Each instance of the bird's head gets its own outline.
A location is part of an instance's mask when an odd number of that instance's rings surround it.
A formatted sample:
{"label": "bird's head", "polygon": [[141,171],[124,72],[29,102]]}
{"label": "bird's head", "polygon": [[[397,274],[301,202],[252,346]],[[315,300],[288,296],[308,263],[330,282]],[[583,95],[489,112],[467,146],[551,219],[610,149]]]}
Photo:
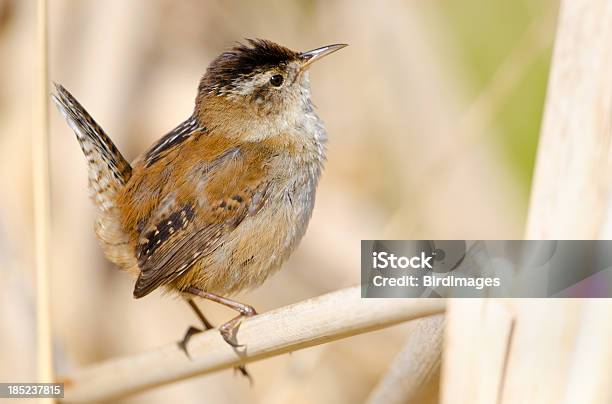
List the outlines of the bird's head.
{"label": "bird's head", "polygon": [[199,86],[195,113],[205,126],[234,132],[239,135],[262,136],[280,131],[287,125],[295,124],[307,110],[311,109],[308,70],[312,63],[346,46],[342,44],[329,45],[306,52],[296,52],[267,40],[248,40],[246,45],[241,44],[221,54],[209,66]]}

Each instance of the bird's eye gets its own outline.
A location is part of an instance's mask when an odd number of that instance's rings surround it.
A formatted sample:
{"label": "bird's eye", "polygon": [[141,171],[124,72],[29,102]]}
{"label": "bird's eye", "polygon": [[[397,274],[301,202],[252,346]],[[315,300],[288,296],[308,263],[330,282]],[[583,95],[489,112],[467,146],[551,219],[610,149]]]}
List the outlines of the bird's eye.
{"label": "bird's eye", "polygon": [[277,75],[273,75],[270,79],[270,83],[272,86],[279,87],[281,86],[284,80],[283,76],[279,74],[275,74]]}

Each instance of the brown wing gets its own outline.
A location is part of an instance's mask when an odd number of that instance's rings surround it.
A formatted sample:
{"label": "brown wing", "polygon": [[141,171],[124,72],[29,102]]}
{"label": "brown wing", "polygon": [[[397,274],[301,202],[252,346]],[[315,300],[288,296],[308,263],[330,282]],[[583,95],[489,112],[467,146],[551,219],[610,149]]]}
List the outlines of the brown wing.
{"label": "brown wing", "polygon": [[211,163],[202,165],[199,172],[188,174],[189,178],[184,178],[179,186],[168,193],[151,215],[141,234],[136,250],[140,270],[140,274],[134,289],[134,297],[139,298],[146,295],[161,285],[167,284],[185,272],[199,259],[211,253],[222,244],[224,237],[240,224],[248,215],[258,210],[264,202],[267,185],[265,156],[237,148],[230,153],[226,153]]}

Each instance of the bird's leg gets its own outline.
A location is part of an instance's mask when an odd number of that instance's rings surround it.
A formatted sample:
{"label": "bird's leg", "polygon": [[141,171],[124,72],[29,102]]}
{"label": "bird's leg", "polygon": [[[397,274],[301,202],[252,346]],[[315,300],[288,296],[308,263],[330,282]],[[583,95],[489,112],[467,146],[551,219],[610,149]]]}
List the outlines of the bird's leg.
{"label": "bird's leg", "polygon": [[240,314],[234,318],[219,327],[219,331],[226,342],[233,347],[241,347],[242,345],[238,344],[236,338],[236,334],[240,325],[242,318],[253,316],[257,314],[254,308],[248,305],[246,305],[218,295],[203,291],[193,287],[188,287],[184,292],[210,300],[222,304],[239,312]]}
{"label": "bird's leg", "polygon": [[[200,320],[204,326],[205,330],[209,330],[215,328],[206,318],[195,302],[191,299],[187,299],[187,302],[192,309]],[[186,355],[190,358],[190,356],[187,350],[187,344],[193,335],[195,335],[204,331],[195,327],[190,326],[185,335],[182,341],[178,342],[179,347],[184,351]],[[233,368],[240,372],[244,376],[248,378],[252,384],[252,378],[246,369],[245,365],[240,365]]]}
{"label": "bird's leg", "polygon": [[183,350],[187,357],[191,358],[187,349],[187,345],[192,336],[200,333],[205,330],[209,330],[215,328],[206,318],[192,299],[187,299],[187,302],[192,309],[200,320],[203,326],[204,326],[204,330],[196,327],[190,326],[187,330],[182,340],[178,342],[178,345],[181,350]]}
{"label": "bird's leg", "polygon": [[190,306],[193,310],[204,326],[206,330],[209,330],[214,328],[214,326],[208,321],[195,302],[191,299],[187,299],[187,301]]}

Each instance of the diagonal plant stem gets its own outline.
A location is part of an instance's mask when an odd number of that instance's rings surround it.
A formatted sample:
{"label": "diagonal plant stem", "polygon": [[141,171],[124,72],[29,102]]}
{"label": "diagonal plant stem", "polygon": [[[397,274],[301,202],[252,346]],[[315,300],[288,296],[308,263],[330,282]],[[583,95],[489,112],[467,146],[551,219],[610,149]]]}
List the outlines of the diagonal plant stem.
{"label": "diagonal plant stem", "polygon": [[444,328],[444,315],[440,314],[417,320],[413,323],[413,327],[404,347],[390,365],[388,370],[371,393],[368,399],[368,404],[416,404],[422,404],[438,401],[438,387],[439,381]]}
{"label": "diagonal plant stem", "polygon": [[253,317],[244,320],[237,335],[238,342],[245,345],[244,350],[235,350],[224,341],[217,330],[211,330],[193,337],[188,348],[193,360],[188,359],[175,342],[171,343],[156,350],[110,360],[74,371],[60,379],[65,385],[65,396],[67,402],[96,402],[109,400],[172,382],[220,370],[233,368],[241,364],[254,361],[390,326],[402,322],[440,313],[445,309],[444,299],[361,299],[359,286],[330,293]]}

